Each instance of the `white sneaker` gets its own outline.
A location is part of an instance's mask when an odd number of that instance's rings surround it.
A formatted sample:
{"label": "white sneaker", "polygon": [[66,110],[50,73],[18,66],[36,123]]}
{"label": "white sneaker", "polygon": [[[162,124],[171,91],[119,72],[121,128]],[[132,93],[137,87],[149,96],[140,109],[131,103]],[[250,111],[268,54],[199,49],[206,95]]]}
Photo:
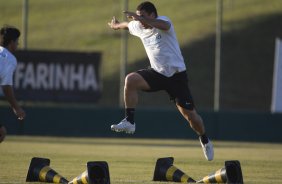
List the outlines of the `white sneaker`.
{"label": "white sneaker", "polygon": [[205,158],[209,161],[213,160],[214,156],[214,153],[213,146],[210,140],[209,141],[207,144],[203,144],[201,141],[200,139],[200,141],[204,154]]}
{"label": "white sneaker", "polygon": [[129,134],[133,134],[135,131],[135,124],[136,123],[132,124],[125,119],[124,119],[118,124],[111,125],[111,130],[115,131],[116,132],[124,132]]}

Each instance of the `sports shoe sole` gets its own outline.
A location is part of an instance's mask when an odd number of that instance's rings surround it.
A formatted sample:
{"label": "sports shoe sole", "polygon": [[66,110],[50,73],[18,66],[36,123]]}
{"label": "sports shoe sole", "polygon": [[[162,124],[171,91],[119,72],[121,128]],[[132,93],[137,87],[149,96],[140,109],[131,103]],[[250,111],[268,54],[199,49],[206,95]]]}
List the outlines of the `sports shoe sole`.
{"label": "sports shoe sole", "polygon": [[124,130],[116,129],[113,127],[111,127],[111,130],[117,132],[124,132],[128,134],[134,134],[135,131]]}

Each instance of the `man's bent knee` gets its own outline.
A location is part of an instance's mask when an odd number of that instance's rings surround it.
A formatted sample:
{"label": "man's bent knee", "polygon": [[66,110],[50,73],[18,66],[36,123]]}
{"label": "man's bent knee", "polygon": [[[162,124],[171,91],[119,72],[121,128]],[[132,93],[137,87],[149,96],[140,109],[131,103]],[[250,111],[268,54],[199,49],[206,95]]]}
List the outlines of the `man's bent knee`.
{"label": "man's bent knee", "polygon": [[135,73],[131,73],[127,75],[125,79],[125,85],[128,86],[132,86],[136,85],[139,79],[137,78],[140,77],[136,75],[139,75]]}
{"label": "man's bent knee", "polygon": [[141,90],[149,88],[148,84],[147,83],[143,78],[142,76],[137,73],[133,72],[133,73],[128,74],[125,79],[125,86],[126,88],[130,88],[143,89]]}

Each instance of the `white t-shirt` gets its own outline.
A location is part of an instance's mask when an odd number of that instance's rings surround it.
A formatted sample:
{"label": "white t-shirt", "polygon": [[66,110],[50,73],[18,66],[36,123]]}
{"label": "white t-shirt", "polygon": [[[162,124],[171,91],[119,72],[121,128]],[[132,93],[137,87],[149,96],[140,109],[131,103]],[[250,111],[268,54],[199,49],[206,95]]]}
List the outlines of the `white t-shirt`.
{"label": "white t-shirt", "polygon": [[1,46],[0,47],[0,84],[1,86],[6,85],[13,85],[13,74],[15,70],[17,65],[17,61],[16,57],[5,48]]}
{"label": "white t-shirt", "polygon": [[170,23],[170,29],[166,31],[155,28],[149,29],[144,29],[139,21],[133,21],[129,22],[128,27],[130,34],[131,34],[140,38],[144,46],[150,62],[151,67],[157,72],[164,75],[168,77],[172,76],[174,73],[184,71],[186,70],[186,68],[183,57],[181,53],[180,49],[172,23],[168,17],[162,16],[158,16],[157,20],[160,19],[166,21]]}

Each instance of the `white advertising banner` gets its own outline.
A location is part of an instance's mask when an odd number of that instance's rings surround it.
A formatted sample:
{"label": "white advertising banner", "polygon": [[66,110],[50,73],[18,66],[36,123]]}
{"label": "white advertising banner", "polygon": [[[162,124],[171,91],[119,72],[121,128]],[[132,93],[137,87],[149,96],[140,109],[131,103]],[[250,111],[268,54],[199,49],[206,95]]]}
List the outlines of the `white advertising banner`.
{"label": "white advertising banner", "polygon": [[271,112],[274,113],[282,113],[282,40],[281,40],[277,38],[276,40],[275,55],[274,67],[273,74],[273,82],[272,93]]}

